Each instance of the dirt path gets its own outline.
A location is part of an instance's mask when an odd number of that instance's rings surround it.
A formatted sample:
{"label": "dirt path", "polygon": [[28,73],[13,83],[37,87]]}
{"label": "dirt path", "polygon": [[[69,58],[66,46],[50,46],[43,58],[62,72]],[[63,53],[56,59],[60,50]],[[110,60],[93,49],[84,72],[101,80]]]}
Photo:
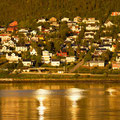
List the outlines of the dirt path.
{"label": "dirt path", "polygon": [[81,61],[76,65],[69,71],[71,73],[75,71],[82,65],[83,65],[84,61],[83,59],[82,61]]}

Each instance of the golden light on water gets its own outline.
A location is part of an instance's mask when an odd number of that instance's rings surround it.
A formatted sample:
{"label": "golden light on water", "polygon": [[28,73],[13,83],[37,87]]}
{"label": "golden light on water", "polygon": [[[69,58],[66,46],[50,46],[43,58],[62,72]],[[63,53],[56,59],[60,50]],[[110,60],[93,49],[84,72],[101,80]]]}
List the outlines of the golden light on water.
{"label": "golden light on water", "polygon": [[37,109],[39,113],[39,120],[44,120],[44,116],[46,108],[44,104],[44,102],[47,98],[47,94],[49,94],[49,91],[47,91],[49,90],[39,89],[35,91],[35,96],[36,98],[39,102],[39,107]]}
{"label": "golden light on water", "polygon": [[77,120],[77,115],[79,110],[78,107],[77,101],[81,100],[84,96],[83,95],[83,91],[86,91],[82,89],[72,88],[70,89],[69,89],[66,91],[67,97],[72,103],[72,107],[71,105],[70,109],[72,116],[72,120]]}
{"label": "golden light on water", "polygon": [[71,102],[72,100],[72,105],[73,107],[77,107],[77,101],[83,98],[83,96],[79,94],[75,94],[68,96],[68,98]]}
{"label": "golden light on water", "polygon": [[39,120],[44,120],[44,115],[46,107],[45,108],[43,101],[44,103],[45,97],[44,96],[41,96],[37,97],[38,102],[39,100],[40,105],[37,109],[39,112]]}
{"label": "golden light on water", "polygon": [[116,89],[112,88],[108,88],[106,91],[108,92],[110,96],[115,96],[115,95],[117,91]]}
{"label": "golden light on water", "polygon": [[54,90],[56,91],[51,90],[39,89],[34,92],[35,97],[39,102],[39,107],[37,109],[39,113],[39,120],[43,120],[45,119],[45,115],[46,109],[50,109],[48,108],[46,108],[45,103],[49,97],[55,94],[58,95],[63,94],[63,96],[67,98],[67,101],[68,99],[71,103],[70,110],[72,116],[72,120],[76,120],[77,118],[78,111],[79,111],[77,102],[83,98],[83,96],[84,98],[83,93],[85,90],[76,88],[71,88],[66,90],[60,91]]}
{"label": "golden light on water", "polygon": [[83,91],[86,91],[82,89],[72,88],[70,89],[69,89],[66,91],[67,97],[69,100],[73,102],[73,105],[76,105],[78,100],[82,99],[83,97]]}

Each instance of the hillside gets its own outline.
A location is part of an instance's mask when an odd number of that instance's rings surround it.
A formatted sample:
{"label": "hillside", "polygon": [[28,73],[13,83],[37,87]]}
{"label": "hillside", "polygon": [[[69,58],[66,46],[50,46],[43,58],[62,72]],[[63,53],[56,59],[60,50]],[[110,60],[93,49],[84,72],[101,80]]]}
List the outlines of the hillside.
{"label": "hillside", "polygon": [[10,22],[14,20],[20,21],[24,21],[29,20],[29,22],[34,19],[37,19],[43,17],[50,18],[48,17],[54,16],[58,18],[59,19],[65,16],[71,18],[71,19],[76,16],[78,15],[82,17],[93,17],[93,16],[103,21],[107,18],[112,11],[120,11],[120,1],[116,0],[112,1],[114,0],[1,0],[0,5],[0,25],[4,24],[8,24]]}

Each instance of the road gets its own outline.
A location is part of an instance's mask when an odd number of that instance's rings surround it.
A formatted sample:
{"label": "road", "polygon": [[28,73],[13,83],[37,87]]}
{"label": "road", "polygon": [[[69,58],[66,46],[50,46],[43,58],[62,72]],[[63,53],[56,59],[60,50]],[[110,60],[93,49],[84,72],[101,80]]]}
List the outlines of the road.
{"label": "road", "polygon": [[82,64],[83,66],[84,60],[80,61],[76,66],[75,64],[74,68],[73,68],[68,72],[70,73],[74,73],[72,72],[76,71]]}

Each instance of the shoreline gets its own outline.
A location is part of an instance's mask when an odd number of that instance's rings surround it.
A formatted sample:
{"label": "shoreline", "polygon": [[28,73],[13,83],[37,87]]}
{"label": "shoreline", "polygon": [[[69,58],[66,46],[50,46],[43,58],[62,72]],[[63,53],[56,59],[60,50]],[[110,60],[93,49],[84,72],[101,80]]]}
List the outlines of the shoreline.
{"label": "shoreline", "polygon": [[98,74],[82,73],[66,73],[60,74],[56,73],[46,74],[48,73],[44,74],[40,74],[35,72],[33,73],[28,73],[30,74],[26,73],[12,74],[6,74],[8,73],[2,74],[0,76],[0,83],[37,83],[35,82],[40,83],[38,82],[45,83],[51,82],[58,83],[56,82],[60,83],[64,82],[69,83],[86,82],[97,83],[120,83],[120,74]]}
{"label": "shoreline", "polygon": [[11,78],[0,78],[0,83],[46,83],[50,82],[59,83],[63,82],[66,83],[64,82],[68,83],[66,82],[71,83],[82,82],[86,83],[84,82],[99,83],[120,83],[120,77],[119,79],[109,78],[103,78],[105,79],[101,78],[102,79],[98,78],[89,78],[85,77],[87,78],[83,78],[79,79],[81,78],[76,79],[78,78],[71,79],[67,78],[59,79],[54,78],[56,79],[52,78],[45,78],[31,79],[25,79]]}

